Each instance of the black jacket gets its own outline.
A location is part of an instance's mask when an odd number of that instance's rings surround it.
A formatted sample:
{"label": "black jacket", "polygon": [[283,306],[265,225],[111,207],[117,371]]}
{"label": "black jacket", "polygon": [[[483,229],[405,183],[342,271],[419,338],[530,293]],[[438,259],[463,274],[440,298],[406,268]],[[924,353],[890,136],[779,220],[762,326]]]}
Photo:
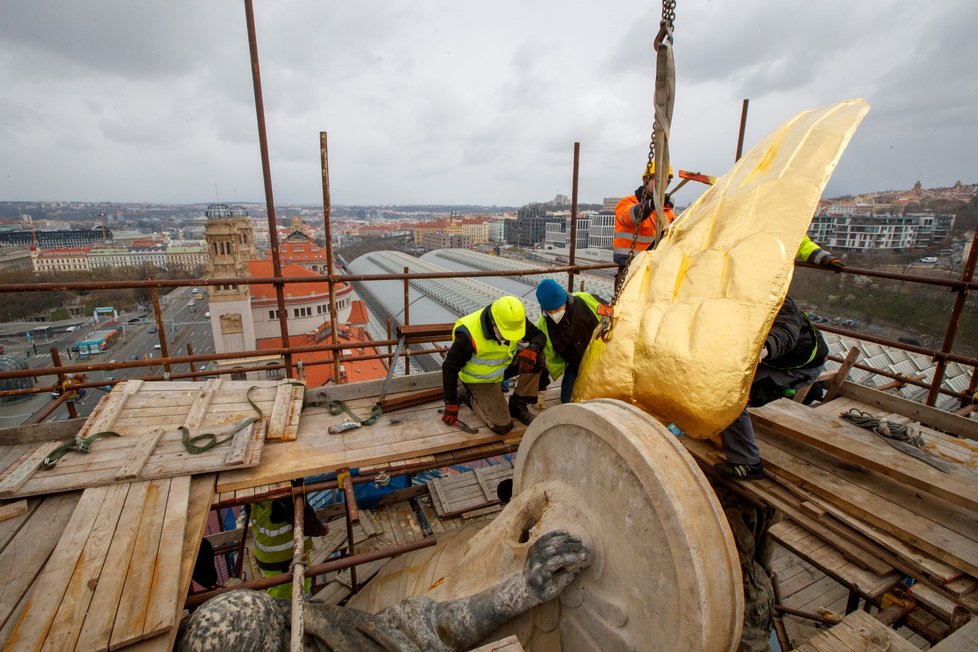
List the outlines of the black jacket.
{"label": "black jacket", "polygon": [[[590,343],[594,330],[598,323],[598,319],[584,301],[569,294],[565,315],[559,323],[554,323],[550,316],[546,316],[547,333],[554,351],[566,362],[569,369],[577,370],[583,358],[584,353]],[[607,303],[602,298],[592,294],[599,304]]]}
{"label": "black jacket", "polygon": [[820,332],[801,311],[790,297],[786,297],[765,340],[768,355],[760,364],[779,369],[802,368],[814,368],[822,365],[828,353],[828,348]]}

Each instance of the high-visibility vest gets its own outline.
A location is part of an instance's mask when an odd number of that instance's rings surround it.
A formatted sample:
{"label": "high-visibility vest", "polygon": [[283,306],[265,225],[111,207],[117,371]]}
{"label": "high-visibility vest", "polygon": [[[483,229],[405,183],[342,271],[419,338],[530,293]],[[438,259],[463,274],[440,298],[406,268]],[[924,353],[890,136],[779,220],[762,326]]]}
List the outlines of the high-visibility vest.
{"label": "high-visibility vest", "polygon": [[[655,212],[647,219],[636,223],[633,218],[632,209],[639,203],[637,198],[632,194],[621,199],[615,207],[615,222],[613,242],[614,254],[616,258],[627,256],[632,249],[633,238],[635,242],[634,247],[635,252],[645,251],[654,242],[656,233],[656,221],[657,217]],[[665,214],[670,225],[675,218],[675,213],[671,208],[665,208]],[[635,239],[636,228],[639,233]]]}
{"label": "high-visibility vest", "polygon": [[459,378],[464,383],[471,384],[484,383],[482,384],[501,383],[504,379],[504,374],[506,369],[512,361],[516,353],[518,342],[512,341],[505,345],[484,336],[481,323],[482,313],[487,307],[462,317],[454,325],[452,334],[453,342],[459,326],[465,326],[470,336],[474,351],[473,355],[459,372]]}
{"label": "high-visibility vest", "polygon": [[[536,325],[547,337],[544,350],[545,362],[548,372],[554,381],[562,376],[567,366],[567,362],[564,359],[554,348],[548,330],[546,314],[542,314],[539,318]],[[600,302],[588,292],[575,292],[571,295],[582,301],[595,317],[600,322],[597,312]]]}
{"label": "high-visibility vest", "polygon": [[[255,557],[260,567],[272,570],[287,570],[293,558],[293,545],[294,531],[292,522],[282,523],[272,523],[272,500],[255,503],[251,505],[251,518]],[[304,548],[307,553],[311,549],[311,540],[308,536],[304,538]]]}

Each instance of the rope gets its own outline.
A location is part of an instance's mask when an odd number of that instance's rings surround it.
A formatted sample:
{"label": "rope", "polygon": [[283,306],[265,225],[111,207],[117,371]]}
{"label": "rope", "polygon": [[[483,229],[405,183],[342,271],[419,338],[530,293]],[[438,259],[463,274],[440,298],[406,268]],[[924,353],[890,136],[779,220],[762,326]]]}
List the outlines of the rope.
{"label": "rope", "polygon": [[856,408],[852,408],[847,412],[840,414],[841,418],[858,426],[872,431],[882,437],[909,443],[917,448],[924,448],[923,441],[919,434],[914,433],[903,424],[876,418],[869,414]]}

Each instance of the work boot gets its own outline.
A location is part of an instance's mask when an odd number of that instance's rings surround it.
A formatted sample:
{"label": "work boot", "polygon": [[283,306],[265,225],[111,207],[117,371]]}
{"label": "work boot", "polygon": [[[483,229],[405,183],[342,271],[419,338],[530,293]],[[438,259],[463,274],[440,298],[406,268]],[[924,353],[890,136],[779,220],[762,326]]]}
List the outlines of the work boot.
{"label": "work boot", "polygon": [[471,409],[471,395],[468,390],[465,386],[461,386],[458,390],[457,395],[457,399],[459,404],[464,404]]}
{"label": "work boot", "polygon": [[514,394],[510,397],[509,404],[509,412],[511,417],[518,420],[528,427],[535,417],[529,410],[527,406],[527,401],[532,400],[525,397],[518,396]]}

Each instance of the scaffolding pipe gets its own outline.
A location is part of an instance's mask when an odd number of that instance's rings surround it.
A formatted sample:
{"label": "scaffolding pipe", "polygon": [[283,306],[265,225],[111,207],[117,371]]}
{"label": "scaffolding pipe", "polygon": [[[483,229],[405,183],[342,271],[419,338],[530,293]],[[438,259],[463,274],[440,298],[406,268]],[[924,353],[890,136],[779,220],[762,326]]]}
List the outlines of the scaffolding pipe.
{"label": "scaffolding pipe", "polygon": [[[282,347],[287,348],[290,343],[284,294],[284,282],[282,278],[277,229],[265,121],[256,30],[253,6],[253,0],[244,0],[248,35],[255,103],[264,186],[270,246],[273,269],[273,273],[277,280],[272,283],[275,289]],[[285,373],[287,378],[293,378],[292,357],[289,351],[284,354],[285,360]],[[231,284],[238,285],[237,279]]]}
{"label": "scaffolding pipe", "polygon": [[304,496],[300,493],[294,496],[293,559],[290,569],[292,573],[291,643],[291,652],[302,652],[304,630],[303,615],[305,572],[306,568],[305,549],[303,532],[304,528]]}
{"label": "scaffolding pipe", "polygon": [[[575,266],[576,257],[577,222],[578,200],[579,165],[580,153],[580,143],[575,141],[573,152],[572,187],[572,191],[570,237],[569,255],[568,262],[570,266]],[[574,271],[568,271],[568,280],[567,291],[569,295],[574,292]]]}
{"label": "scaffolding pipe", "polygon": [[[413,542],[406,543],[380,550],[373,551],[361,554],[354,557],[346,557],[315,565],[308,569],[307,574],[313,576],[341,570],[357,565],[381,559],[395,557],[408,552],[435,545],[437,541],[436,537],[432,535]],[[189,608],[194,608],[202,604],[212,597],[235,590],[244,589],[262,590],[290,582],[293,578],[291,573],[280,574],[238,584],[233,587],[226,587],[192,595],[185,600],[184,607]]]}
{"label": "scaffolding pipe", "polygon": [[[321,172],[322,176],[325,244],[327,261],[327,275],[332,278],[334,274],[331,224],[331,199],[329,179],[327,136],[326,132],[320,132]],[[329,308],[331,324],[330,331],[330,341],[334,346],[338,345],[338,312],[336,304],[335,281],[329,279],[328,283],[329,299]],[[333,378],[336,383],[340,382],[340,363],[339,358],[334,356],[333,363]]]}

